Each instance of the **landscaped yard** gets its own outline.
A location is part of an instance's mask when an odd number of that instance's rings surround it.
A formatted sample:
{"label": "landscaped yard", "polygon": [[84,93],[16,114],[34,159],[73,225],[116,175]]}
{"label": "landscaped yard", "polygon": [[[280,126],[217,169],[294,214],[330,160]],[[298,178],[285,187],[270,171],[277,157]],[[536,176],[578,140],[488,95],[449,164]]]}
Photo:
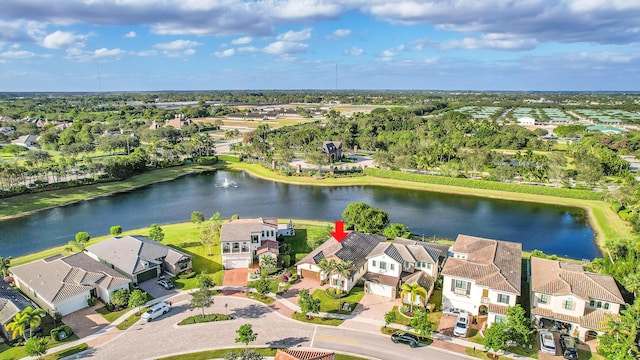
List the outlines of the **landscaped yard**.
{"label": "landscaped yard", "polygon": [[108,310],[106,306],[96,309],[96,313],[97,312],[103,316],[109,323],[111,323],[116,320],[121,316],[125,314],[126,312],[130,310],[130,308],[126,308],[121,310],[112,312]]}
{"label": "landscaped yard", "polygon": [[311,319],[307,319],[302,313],[296,312],[292,315],[292,319],[304,322],[312,323],[317,324],[333,326],[337,326],[343,323],[345,321],[341,319],[325,318],[315,316]]}
{"label": "landscaped yard", "polygon": [[355,309],[355,304],[359,303],[362,298],[364,294],[363,287],[359,286],[355,286],[351,291],[348,296],[342,298],[336,299],[330,297],[326,294],[325,290],[321,289],[315,290],[312,294],[312,298],[320,300],[320,312],[333,313],[350,314],[352,311],[346,311],[342,310],[342,307],[345,302],[351,304],[351,310]]}
{"label": "landscaped yard", "polygon": [[[0,346],[0,359],[5,360],[21,359],[28,356],[24,346],[13,347],[3,343]],[[73,335],[62,341],[58,342],[54,342],[50,340],[49,347],[51,349],[55,349],[55,347],[62,345],[66,343],[75,341],[79,339],[77,335],[73,334]],[[48,335],[47,338],[51,339]]]}

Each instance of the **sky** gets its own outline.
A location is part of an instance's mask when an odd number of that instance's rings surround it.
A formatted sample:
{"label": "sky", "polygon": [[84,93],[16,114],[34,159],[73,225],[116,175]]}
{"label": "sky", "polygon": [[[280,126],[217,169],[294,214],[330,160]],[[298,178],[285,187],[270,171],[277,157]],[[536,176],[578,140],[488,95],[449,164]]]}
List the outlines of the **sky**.
{"label": "sky", "polygon": [[640,0],[237,0],[1,0],[0,5],[0,91],[147,91],[172,90],[310,89],[471,90],[539,91],[640,91]]}

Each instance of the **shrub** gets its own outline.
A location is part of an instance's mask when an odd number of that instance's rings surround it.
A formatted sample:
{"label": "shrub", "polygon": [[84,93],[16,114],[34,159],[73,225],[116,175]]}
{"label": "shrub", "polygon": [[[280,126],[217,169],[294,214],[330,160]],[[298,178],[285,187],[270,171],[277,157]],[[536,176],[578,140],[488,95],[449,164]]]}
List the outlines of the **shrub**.
{"label": "shrub", "polygon": [[87,303],[89,307],[94,306],[97,300],[95,297],[91,297],[87,299]]}
{"label": "shrub", "polygon": [[304,257],[308,255],[308,253],[299,253],[295,255],[295,261],[298,262],[304,258]]}
{"label": "shrub", "polygon": [[621,210],[618,214],[620,217],[621,218],[626,221],[633,221],[636,216],[636,214],[628,209],[623,209],[625,210]]}
{"label": "shrub", "polygon": [[213,165],[217,163],[218,161],[218,157],[214,156],[203,156],[198,158],[197,157],[196,163],[200,165]]}
{"label": "shrub", "polygon": [[285,275],[281,275],[279,278],[279,282],[284,283],[289,281],[289,278]]}
{"label": "shrub", "polygon": [[189,279],[194,277],[198,274],[197,273],[193,271],[188,271],[190,272],[185,272],[177,276],[181,279]]}
{"label": "shrub", "polygon": [[241,158],[237,156],[225,155],[218,155],[217,157],[219,161],[232,162],[241,162],[242,160]]}
{"label": "shrub", "polygon": [[617,213],[618,212],[623,208],[621,204],[615,201],[612,204],[611,202],[611,207],[613,210],[613,211]]}
{"label": "shrub", "polygon": [[221,314],[217,313],[207,314],[203,317],[202,315],[197,315],[186,318],[180,321],[178,325],[185,325],[197,323],[213,322],[218,321],[232,320],[232,316],[230,315]]}
{"label": "shrub", "polygon": [[331,298],[336,299],[342,298],[347,296],[348,294],[341,289],[333,288],[329,288],[325,290],[326,295]]}

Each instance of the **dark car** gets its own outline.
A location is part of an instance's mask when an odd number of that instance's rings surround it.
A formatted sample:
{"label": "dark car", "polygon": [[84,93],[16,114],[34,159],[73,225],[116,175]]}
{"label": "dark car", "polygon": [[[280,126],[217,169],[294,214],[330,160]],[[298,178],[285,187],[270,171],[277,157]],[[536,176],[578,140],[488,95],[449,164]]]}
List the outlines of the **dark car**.
{"label": "dark car", "polygon": [[575,339],[569,335],[563,334],[560,337],[560,345],[563,357],[566,359],[578,359],[578,355],[576,345]]}
{"label": "dark car", "polygon": [[409,333],[401,332],[397,332],[391,335],[391,340],[395,343],[403,343],[407,344],[413,348],[417,347],[418,346],[420,342],[420,338],[417,336]]}

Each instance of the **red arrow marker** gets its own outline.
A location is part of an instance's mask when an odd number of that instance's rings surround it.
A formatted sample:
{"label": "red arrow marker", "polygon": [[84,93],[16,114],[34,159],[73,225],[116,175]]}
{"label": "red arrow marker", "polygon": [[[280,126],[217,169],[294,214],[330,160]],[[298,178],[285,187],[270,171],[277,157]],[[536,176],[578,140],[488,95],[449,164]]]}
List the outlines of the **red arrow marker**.
{"label": "red arrow marker", "polygon": [[348,232],[344,232],[344,222],[340,220],[341,221],[335,221],[335,231],[330,234],[339,242],[340,242],[350,233]]}

